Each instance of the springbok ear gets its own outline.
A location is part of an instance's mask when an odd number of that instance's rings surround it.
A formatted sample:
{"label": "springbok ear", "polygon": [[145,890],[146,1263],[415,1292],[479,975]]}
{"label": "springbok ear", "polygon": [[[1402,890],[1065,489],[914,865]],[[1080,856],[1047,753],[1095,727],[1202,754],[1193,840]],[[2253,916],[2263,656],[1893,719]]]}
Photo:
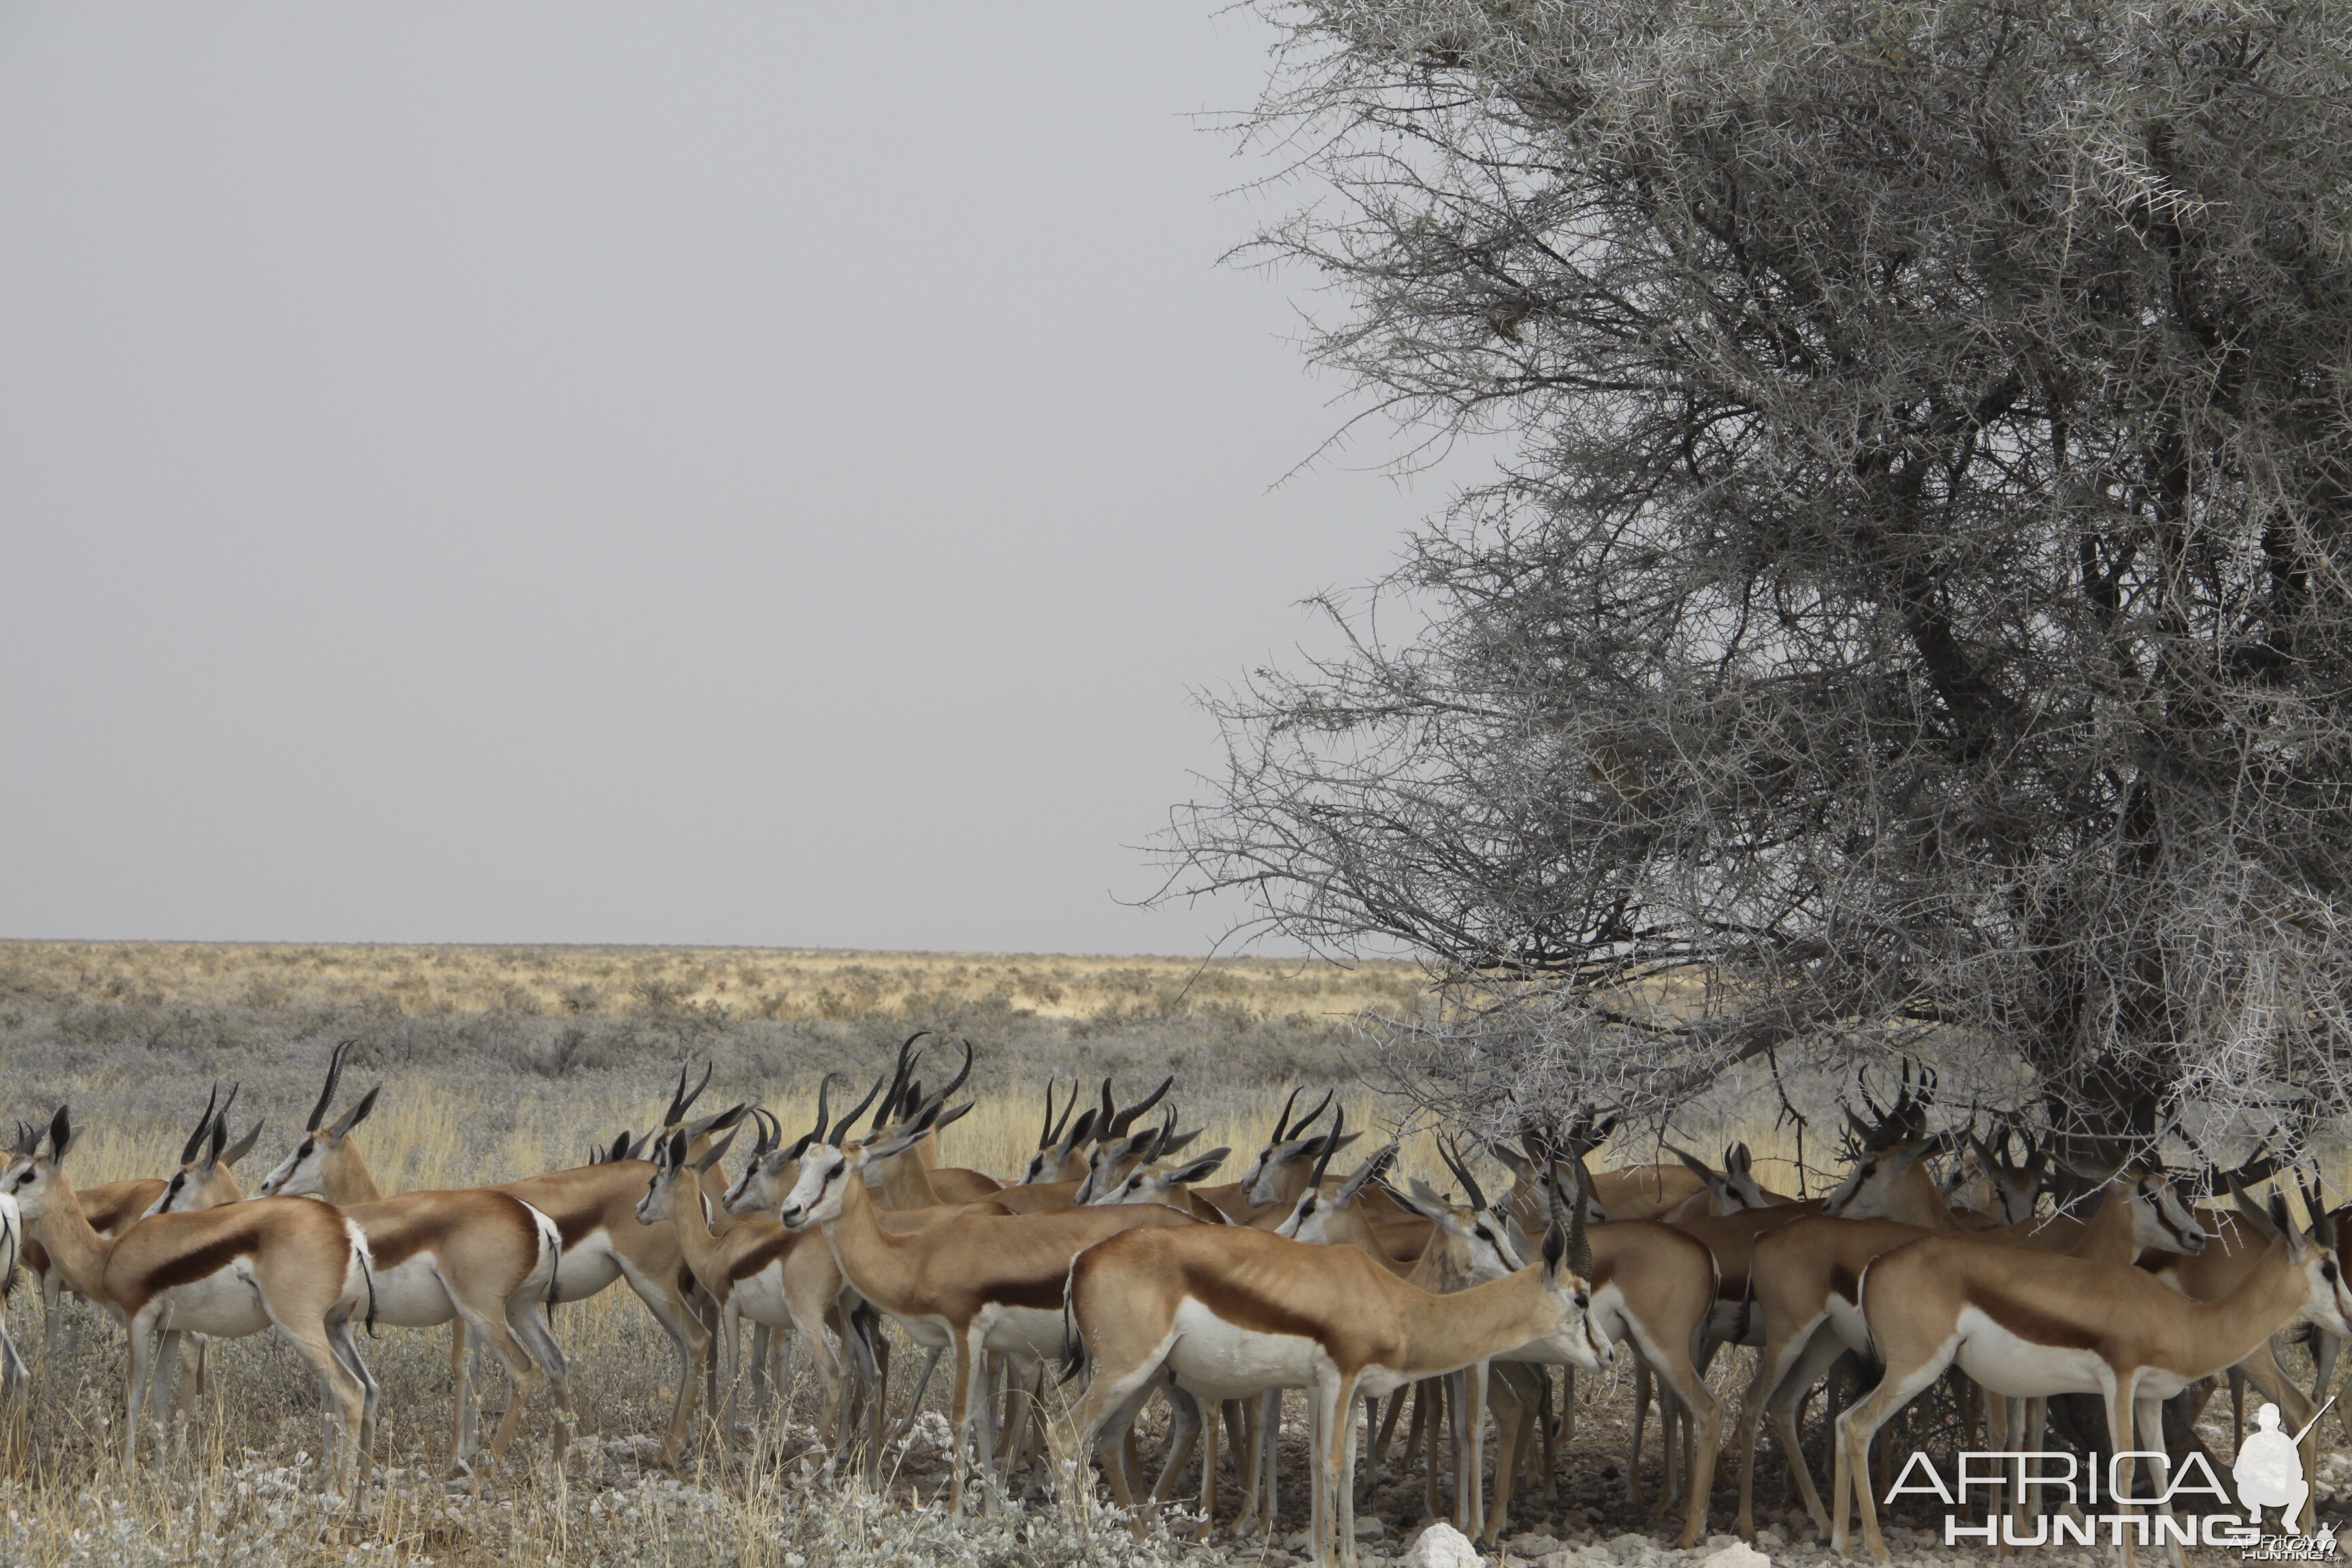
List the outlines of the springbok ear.
{"label": "springbok ear", "polygon": [[972,1110],[975,1102],[969,1101],[940,1113],[929,1123],[929,1130],[935,1132],[969,1114]]}
{"label": "springbok ear", "polygon": [[2261,1236],[2267,1239],[2279,1239],[2293,1226],[2284,1225],[2259,1202],[2249,1194],[2232,1174],[2224,1178],[2240,1217],[2245,1221]]}
{"label": "springbok ear", "polygon": [[682,1131],[675,1134],[663,1145],[660,1158],[657,1163],[662,1169],[674,1171],[682,1168],[687,1162],[688,1136]]}
{"label": "springbok ear", "polygon": [[1722,1184],[1722,1175],[1694,1154],[1671,1144],[1664,1144],[1665,1148],[1675,1154],[1681,1163],[1696,1175],[1710,1192]]}
{"label": "springbok ear", "polygon": [[1202,1127],[1164,1141],[1155,1152],[1155,1157],[1164,1159],[1179,1152],[1199,1140],[1206,1131]]}
{"label": "springbok ear", "polygon": [[1392,1142],[1377,1151],[1350,1173],[1331,1196],[1335,1207],[1352,1202],[1369,1182],[1377,1181],[1399,1152],[1399,1145]]}
{"label": "springbok ear", "polygon": [[331,1139],[340,1139],[348,1135],[352,1129],[371,1113],[380,1094],[382,1084],[371,1089],[362,1099],[332,1125],[328,1134]]}
{"label": "springbok ear", "polygon": [[1218,1148],[1207,1152],[1183,1166],[1169,1173],[1168,1181],[1171,1185],[1188,1185],[1200,1183],[1220,1167],[1231,1152],[1230,1148]]}
{"label": "springbok ear", "polygon": [[698,1173],[707,1173],[724,1157],[735,1140],[736,1133],[730,1131],[728,1135],[696,1161],[695,1168]]}
{"label": "springbok ear", "polygon": [[50,1162],[53,1168],[60,1166],[74,1140],[74,1133],[69,1121],[68,1106],[61,1105],[55,1113],[49,1129]]}
{"label": "springbok ear", "polygon": [[1444,1200],[1419,1177],[1409,1179],[1410,1196],[1383,1183],[1383,1189],[1394,1202],[1408,1212],[1423,1220],[1435,1223],[1448,1208]]}
{"label": "springbok ear", "polygon": [[1556,1279],[1568,1249],[1568,1237],[1565,1230],[1556,1220],[1546,1231],[1541,1251],[1541,1257],[1546,1280]]}
{"label": "springbok ear", "polygon": [[2302,1261],[2308,1249],[2303,1228],[2294,1222],[2285,1194],[2273,1190],[2270,1204],[2272,1220],[2278,1232],[2287,1241],[2291,1258],[2297,1262]]}
{"label": "springbok ear", "polygon": [[751,1108],[747,1101],[731,1107],[728,1110],[688,1124],[684,1130],[691,1139],[709,1133],[728,1130],[737,1126]]}
{"label": "springbok ear", "polygon": [[228,1148],[223,1157],[223,1163],[232,1167],[249,1153],[257,1143],[266,1123],[266,1119],[257,1120],[250,1131]]}

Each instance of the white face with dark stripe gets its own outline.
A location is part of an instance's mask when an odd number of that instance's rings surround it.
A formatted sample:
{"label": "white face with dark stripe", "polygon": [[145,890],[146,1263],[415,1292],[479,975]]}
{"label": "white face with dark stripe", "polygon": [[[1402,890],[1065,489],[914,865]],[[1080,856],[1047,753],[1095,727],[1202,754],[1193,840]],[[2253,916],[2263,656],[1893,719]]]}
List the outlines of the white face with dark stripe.
{"label": "white face with dark stripe", "polygon": [[258,1187],[258,1196],[317,1195],[324,1191],[323,1156],[326,1149],[321,1133],[308,1132],[291,1153],[269,1173]]}
{"label": "white face with dark stripe", "polygon": [[838,1217],[851,1163],[842,1151],[828,1144],[814,1144],[802,1155],[800,1174],[780,1205],[777,1218],[787,1229],[798,1231]]}

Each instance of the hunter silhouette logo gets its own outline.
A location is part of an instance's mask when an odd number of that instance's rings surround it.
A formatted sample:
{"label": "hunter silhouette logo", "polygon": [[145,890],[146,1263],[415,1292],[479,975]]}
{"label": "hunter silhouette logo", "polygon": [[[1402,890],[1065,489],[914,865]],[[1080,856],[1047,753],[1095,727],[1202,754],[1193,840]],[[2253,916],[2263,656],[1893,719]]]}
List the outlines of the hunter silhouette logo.
{"label": "hunter silhouette logo", "polygon": [[2241,1505],[2246,1509],[2248,1524],[2259,1527],[2263,1508],[2279,1510],[2281,1532],[2293,1536],[2302,1533],[2296,1519],[2310,1491],[2303,1471],[2298,1446],[2302,1434],[2291,1436],[2279,1429],[2280,1414],[2275,1404],[2264,1403],[2256,1411],[2257,1430],[2243,1438],[2231,1470]]}
{"label": "hunter silhouette logo", "polygon": [[[2173,1466],[2160,1449],[2082,1457],[2067,1451],[1970,1451],[1958,1454],[1954,1479],[1948,1483],[1928,1454],[1915,1451],[1883,1500],[1911,1495],[1932,1496],[1956,1510],[1944,1516],[1944,1545],[1973,1541],[2001,1548],[2096,1546],[2103,1532],[2111,1545],[2232,1547],[2248,1560],[2335,1560],[2337,1543],[2332,1528],[2304,1536],[2297,1517],[2312,1497],[2298,1446],[2336,1399],[2330,1398],[2299,1433],[2283,1432],[2276,1405],[2265,1403],[2256,1411],[2256,1430],[2244,1437],[2231,1468],[2241,1512],[2188,1512],[2189,1499],[2203,1497],[2227,1510],[2231,1495],[2201,1450]],[[1964,1523],[1959,1513],[1979,1489],[2034,1500],[2022,1521],[2008,1507],[1982,1515],[1982,1524]],[[2158,1489],[2129,1496],[2125,1466],[2146,1461]],[[2279,1535],[2263,1534],[2263,1510],[2277,1512]]]}

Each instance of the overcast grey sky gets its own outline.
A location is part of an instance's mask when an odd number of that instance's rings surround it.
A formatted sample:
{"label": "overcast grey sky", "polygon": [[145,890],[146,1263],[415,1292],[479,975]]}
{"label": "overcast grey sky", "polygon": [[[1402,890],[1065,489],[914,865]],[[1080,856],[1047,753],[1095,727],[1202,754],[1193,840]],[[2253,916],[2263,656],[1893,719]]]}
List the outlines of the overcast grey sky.
{"label": "overcast grey sky", "polygon": [[1273,206],[1222,194],[1260,171],[1192,117],[1247,104],[1265,76],[1265,30],[1208,0],[1024,5],[211,4],[9,5],[0,19],[0,936],[678,942],[940,948],[1199,952],[1223,913],[1121,908],[1154,881],[1135,850],[1219,753],[1186,689],[1227,681],[1312,631],[1297,599],[1381,571],[1409,521],[1442,499],[1375,472],[1380,445],[1274,489],[1342,419],[1286,338],[1305,283],[1215,265]]}

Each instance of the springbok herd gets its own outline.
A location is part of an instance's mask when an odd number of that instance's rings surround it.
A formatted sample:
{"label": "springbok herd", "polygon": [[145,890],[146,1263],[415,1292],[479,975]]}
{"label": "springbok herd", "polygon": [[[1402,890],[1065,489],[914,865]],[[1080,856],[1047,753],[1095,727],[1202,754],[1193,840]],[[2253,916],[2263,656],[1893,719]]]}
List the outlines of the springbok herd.
{"label": "springbok herd", "polygon": [[[1799,1202],[1762,1188],[1739,1146],[1718,1171],[1697,1159],[1589,1172],[1613,1123],[1581,1113],[1486,1150],[1509,1175],[1490,1202],[1455,1142],[1438,1141],[1462,1196],[1391,1182],[1394,1142],[1338,1175],[1333,1158],[1360,1136],[1325,1101],[1296,1121],[1297,1092],[1240,1181],[1206,1184],[1232,1152],[1191,1152],[1163,1084],[1136,1104],[1047,1101],[1036,1152],[1016,1182],[940,1164],[938,1140],[972,1063],[932,1093],[916,1080],[919,1034],[861,1101],[834,1120],[827,1081],[811,1130],[795,1138],[751,1104],[694,1120],[685,1071],[656,1131],[620,1137],[584,1165],[488,1187],[383,1195],[356,1140],[377,1089],[333,1117],[349,1046],[337,1048],[302,1138],[247,1199],[231,1171],[260,1131],[229,1142],[229,1103],[209,1103],[169,1177],[74,1188],[68,1110],[20,1131],[0,1177],[0,1279],[27,1268],[46,1306],[42,1360],[53,1354],[62,1291],[104,1304],[131,1344],[122,1458],[136,1464],[142,1428],[185,1410],[207,1339],[278,1329],[318,1370],[331,1406],[336,1492],[364,1484],[380,1397],[353,1329],[453,1325],[454,1465],[478,1490],[542,1381],[554,1406],[557,1463],[572,1423],[568,1369],[549,1310],[625,1281],[676,1345],[680,1374],[662,1459],[678,1461],[701,1394],[731,1428],[743,1321],[751,1321],[754,1398],[807,1345],[831,1461],[878,1479],[890,1355],[883,1319],[928,1352],[915,1400],[943,1354],[950,1363],[951,1512],[973,1475],[986,1508],[1033,1454],[1063,1486],[1086,1489],[1092,1462],[1139,1523],[1200,1458],[1202,1535],[1216,1521],[1219,1431],[1232,1443],[1244,1494],[1234,1529],[1272,1529],[1283,1390],[1304,1390],[1310,1417],[1310,1537],[1317,1563],[1351,1563],[1359,1433],[1380,1468],[1409,1390],[1415,1398],[1402,1463],[1426,1452],[1430,1510],[1447,1426],[1456,1525],[1492,1543],[1527,1471],[1551,1492],[1559,1444],[1572,1436],[1575,1374],[1632,1350],[1635,1458],[1654,1384],[1682,1546],[1704,1533],[1725,1417],[1703,1374],[1725,1344],[1759,1352],[1736,1427],[1741,1531],[1751,1535],[1756,1432],[1769,1422],[1797,1497],[1842,1552],[1855,1512],[1870,1552],[1885,1561],[1869,1484],[1872,1434],[1939,1379],[1982,1390],[1958,1405],[1990,1447],[2035,1449],[2050,1395],[2097,1394],[2113,1454],[2159,1447],[2158,1403],[2223,1373],[2252,1382],[2301,1429],[2317,1406],[2274,1359],[2272,1338],[2302,1319],[2316,1325],[2322,1384],[2352,1323],[2333,1213],[2310,1188],[2306,1230],[2284,1194],[2249,1198],[2275,1161],[2201,1173],[2233,1206],[2188,1207],[2168,1172],[2142,1159],[2110,1169],[2064,1168],[2016,1131],[1928,1131],[1934,1080],[1908,1070],[1890,1105],[1847,1110],[1849,1169],[1828,1197]],[[1875,1369],[1875,1387],[1835,1415],[1828,1507],[1798,1444],[1801,1408],[1842,1363]],[[478,1449],[471,1349],[497,1354],[514,1386],[483,1462]],[[1156,1393],[1170,1405],[1156,1482],[1139,1498],[1136,1415]],[[0,1316],[0,1378],[21,1398],[30,1375]],[[1044,1390],[1085,1374],[1083,1393],[1049,1424]],[[2039,1212],[2046,1177],[2082,1195],[2061,1215]],[[756,1141],[731,1181],[720,1163],[747,1129]],[[1491,1493],[1482,1460],[1489,1409],[1497,1433]]]}

